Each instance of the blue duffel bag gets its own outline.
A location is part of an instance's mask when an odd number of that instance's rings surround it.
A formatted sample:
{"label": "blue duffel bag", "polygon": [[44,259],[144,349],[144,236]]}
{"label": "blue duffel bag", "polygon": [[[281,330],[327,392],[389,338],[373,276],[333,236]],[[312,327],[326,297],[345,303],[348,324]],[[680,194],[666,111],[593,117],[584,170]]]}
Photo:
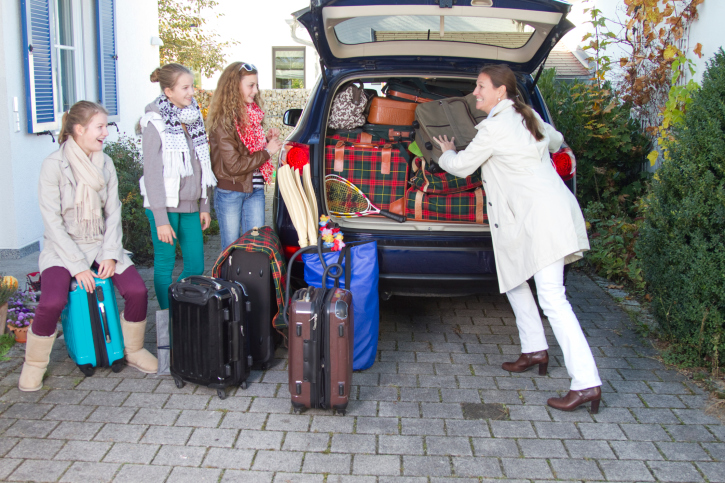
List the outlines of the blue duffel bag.
{"label": "blue duffel bag", "polygon": [[[344,275],[339,278],[340,287],[351,291],[353,296],[354,332],[354,343],[353,370],[363,370],[373,366],[377,353],[379,322],[379,311],[377,241],[368,242],[352,242],[348,244],[339,252],[323,251],[322,255],[326,265],[338,263],[343,267]],[[303,253],[302,258],[305,264],[304,275],[305,282],[309,285],[320,288],[322,276],[324,270],[319,253]],[[332,277],[327,278],[327,288],[332,288],[334,283]]]}

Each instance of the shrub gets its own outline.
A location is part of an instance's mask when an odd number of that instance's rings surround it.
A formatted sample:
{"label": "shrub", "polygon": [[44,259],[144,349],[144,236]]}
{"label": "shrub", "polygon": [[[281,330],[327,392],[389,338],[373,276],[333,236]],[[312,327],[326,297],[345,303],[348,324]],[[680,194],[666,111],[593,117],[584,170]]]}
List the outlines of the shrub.
{"label": "shrub", "polygon": [[645,220],[637,246],[663,336],[673,342],[666,354],[671,362],[698,365],[704,360],[710,360],[716,373],[723,353],[725,312],[725,160],[725,53],[721,49],[710,62],[703,78],[702,88],[693,95],[692,103],[685,114],[683,123],[673,129],[674,141],[668,145],[670,157],[655,174],[651,192],[645,199]]}
{"label": "shrub", "polygon": [[143,168],[140,151],[136,141],[132,138],[127,136],[121,136],[117,142],[108,142],[104,148],[104,152],[112,158],[117,172],[119,187],[119,197],[123,205],[122,214],[123,247],[132,252],[132,258],[135,264],[147,265],[153,262],[153,247],[151,239],[149,223],[143,204],[143,198],[140,193],[139,180],[143,174]]}

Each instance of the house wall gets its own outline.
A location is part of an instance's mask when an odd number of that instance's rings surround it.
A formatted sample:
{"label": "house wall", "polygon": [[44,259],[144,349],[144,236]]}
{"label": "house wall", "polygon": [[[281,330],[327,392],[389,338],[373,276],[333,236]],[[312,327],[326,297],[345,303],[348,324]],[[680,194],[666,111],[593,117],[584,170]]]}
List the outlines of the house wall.
{"label": "house wall", "polygon": [[[27,133],[20,1],[2,1],[0,5],[0,144],[2,151],[0,158],[0,192],[2,196],[0,215],[0,258],[18,258],[39,249],[43,231],[43,225],[38,206],[37,184],[41,163],[46,156],[59,148],[48,135],[40,136]],[[148,81],[148,75],[158,63],[158,47],[150,45],[150,36],[158,36],[158,19],[156,2],[145,0],[124,0],[117,5],[117,29],[120,114],[120,127],[122,132],[133,133],[133,126],[143,112],[143,106],[158,94],[158,87]],[[84,47],[85,99],[98,101],[95,0],[81,0]],[[13,102],[17,98],[20,128],[17,132]],[[117,137],[115,128],[111,127],[110,141]]]}
{"label": "house wall", "polygon": [[[260,89],[273,89],[272,47],[304,47],[292,39],[289,26],[284,20],[292,18],[291,13],[309,6],[309,1],[301,0],[275,0],[273,9],[269,3],[241,2],[237,0],[218,0],[219,5],[214,10],[225,14],[220,18],[209,18],[208,28],[215,31],[225,40],[235,40],[240,43],[224,50],[227,63],[241,61],[253,64],[258,68]],[[319,73],[319,59],[314,48],[307,46],[306,51],[305,88],[312,87]],[[202,88],[215,90],[221,72],[218,72],[211,77],[202,80]],[[309,41],[310,37],[301,25],[297,32],[299,38]]]}

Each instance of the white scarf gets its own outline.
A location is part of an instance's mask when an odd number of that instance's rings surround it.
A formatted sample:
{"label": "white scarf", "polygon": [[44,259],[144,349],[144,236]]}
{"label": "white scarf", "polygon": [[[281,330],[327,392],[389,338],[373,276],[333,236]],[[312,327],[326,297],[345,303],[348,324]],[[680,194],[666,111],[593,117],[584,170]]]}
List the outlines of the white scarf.
{"label": "white scarf", "polygon": [[104,233],[104,220],[102,214],[102,203],[99,193],[105,186],[105,179],[103,174],[104,156],[102,151],[92,152],[89,158],[71,136],[62,145],[63,156],[67,159],[76,182],[75,199],[76,220],[79,224],[84,241]]}

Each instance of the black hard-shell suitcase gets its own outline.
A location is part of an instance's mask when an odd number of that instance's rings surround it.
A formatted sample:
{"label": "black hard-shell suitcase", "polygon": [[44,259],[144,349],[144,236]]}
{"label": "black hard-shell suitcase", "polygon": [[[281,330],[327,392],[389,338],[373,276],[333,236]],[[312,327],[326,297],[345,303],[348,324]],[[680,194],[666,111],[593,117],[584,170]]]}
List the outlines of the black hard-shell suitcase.
{"label": "black hard-shell suitcase", "polygon": [[279,334],[273,330],[271,321],[277,310],[274,281],[271,274],[269,256],[262,252],[249,252],[241,250],[233,250],[221,267],[221,279],[242,283],[248,292],[249,298],[252,302],[249,314],[249,328],[248,337],[251,355],[255,364],[260,364],[262,369],[266,370],[274,357],[275,349],[275,339]]}
{"label": "black hard-shell suitcase", "polygon": [[[352,293],[336,286],[330,289],[309,287],[296,291],[290,300],[288,281],[285,307],[289,312],[288,320],[289,338],[288,385],[294,410],[297,414],[304,408],[316,408],[331,409],[345,414],[350,398],[354,343],[354,330]],[[338,279],[342,274],[342,267],[338,264],[331,264],[326,268],[322,278],[322,286],[325,287],[328,273]],[[300,249],[290,260],[290,267],[297,256],[303,252],[314,249],[314,246]],[[321,244],[317,249],[321,251]]]}
{"label": "black hard-shell suitcase", "polygon": [[226,387],[239,384],[245,390],[253,361],[248,349],[248,323],[251,306],[246,289],[242,284],[201,276],[191,276],[169,286],[170,310],[169,308],[170,370],[177,387],[182,388],[186,381],[216,389],[220,399],[226,398]]}

